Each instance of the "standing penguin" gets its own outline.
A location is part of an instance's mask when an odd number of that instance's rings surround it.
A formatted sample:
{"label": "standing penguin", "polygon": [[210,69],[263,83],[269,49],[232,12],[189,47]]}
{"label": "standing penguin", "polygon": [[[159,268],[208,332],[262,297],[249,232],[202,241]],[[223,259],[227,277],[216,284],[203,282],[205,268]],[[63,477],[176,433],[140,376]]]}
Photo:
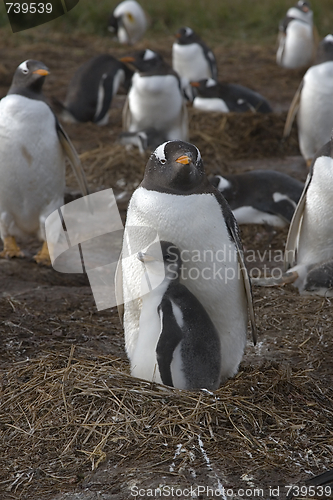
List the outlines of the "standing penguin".
{"label": "standing penguin", "polygon": [[[195,296],[183,285],[179,283],[182,263],[180,251],[176,246],[169,242],[162,241],[151,244],[145,253],[141,252],[137,255],[145,269],[144,281],[153,273],[163,272],[163,282],[142,297],[142,307],[140,317],[138,338],[131,362],[132,368],[132,375],[143,379],[152,380],[171,386],[189,390],[205,388],[209,390],[214,390],[218,388],[220,382],[221,360],[219,335],[204,308]],[[160,260],[163,264],[162,269],[156,266]]]}
{"label": "standing penguin", "polygon": [[112,56],[107,54],[102,54],[91,59],[79,67],[69,84],[65,101],[63,105],[62,117],[64,121],[73,122],[86,122],[90,121],[99,125],[104,125],[108,123],[108,114],[111,104],[113,96],[117,93],[119,87],[122,85],[128,90],[133,73],[127,66]]}
{"label": "standing penguin", "polygon": [[177,139],[188,140],[188,119],[186,106],[178,76],[159,54],[148,49],[136,53],[132,56],[124,57],[119,60],[125,63],[130,64],[136,71],[132,79],[132,84],[123,111],[123,130],[130,132],[140,132],[147,129],[153,129],[162,134],[169,140]]}
{"label": "standing penguin", "polygon": [[126,0],[117,5],[109,19],[108,30],[116,35],[120,43],[125,44],[134,44],[142,38],[148,26],[147,16],[139,3],[134,0]]}
{"label": "standing penguin", "polygon": [[151,156],[147,164],[143,181],[133,194],[128,207],[123,248],[123,258],[120,266],[122,277],[117,280],[122,282],[122,298],[118,290],[118,304],[123,299],[124,307],[124,325],[126,350],[133,370],[133,358],[138,340],[140,315],[142,307],[141,292],[142,268],[138,259],[124,258],[133,254],[133,248],[141,248],[143,252],[151,242],[141,227],[155,229],[160,240],[171,241],[180,249],[183,263],[181,281],[199,301],[207,312],[219,335],[221,351],[221,381],[234,375],[237,371],[245,349],[249,307],[254,339],[255,330],[250,283],[244,263],[242,247],[237,224],[228,205],[221,193],[212,186],[205,174],[200,152],[194,145],[181,141],[170,141],[160,145]]}
{"label": "standing penguin", "polygon": [[277,63],[283,67],[293,69],[310,65],[315,53],[317,42],[317,36],[314,30],[313,21],[313,14],[308,1],[299,0],[296,5],[288,10],[285,17],[279,26],[278,48],[276,56]]}
{"label": "standing penguin", "polygon": [[289,274],[293,273],[295,278],[294,284],[298,289],[300,293],[308,293],[333,296],[333,212],[332,208],[333,188],[332,178],[333,172],[333,141],[332,139],[319,150],[314,160],[305,185],[303,192],[296,209],[290,226],[285,249],[285,263]]}
{"label": "standing penguin", "polygon": [[250,111],[255,112],[268,113],[272,112],[272,108],[266,99],[258,93],[238,84],[230,84],[219,82],[211,78],[201,80],[196,82],[192,80],[191,85],[197,91],[193,101],[193,106],[198,109],[205,111],[230,112],[245,112]]}
{"label": "standing penguin", "polygon": [[238,224],[268,224],[277,227],[283,227],[290,223],[297,204],[303,191],[304,185],[303,183],[283,173],[271,170],[254,170],[243,174],[227,175],[217,175],[210,178],[210,182],[223,194],[233,212]]}
{"label": "standing penguin", "polygon": [[34,258],[38,263],[51,264],[45,239],[45,221],[49,214],[64,204],[65,174],[65,158],[68,158],[78,179],[83,195],[88,194],[84,175],[80,161],[72,144],[43,97],[42,88],[45,78],[49,74],[49,70],[43,63],[33,60],[27,60],[19,65],[14,75],[12,84],[6,96],[0,102],[0,232],[4,247],[0,257],[18,257],[23,255],[14,238],[36,235],[44,242],[42,249]]}
{"label": "standing penguin", "polygon": [[284,139],[289,136],[295,116],[297,115],[298,134],[300,150],[309,167],[316,153],[324,144],[330,140],[333,123],[333,52],[326,51],[327,61],[314,65],[307,70],[290,106],[287,117],[283,135]]}
{"label": "standing penguin", "polygon": [[188,27],[183,27],[176,34],[177,40],[172,47],[172,66],[181,78],[187,79],[189,81],[194,81],[211,78],[216,79],[218,78],[216,60],[214,54],[194,31]]}

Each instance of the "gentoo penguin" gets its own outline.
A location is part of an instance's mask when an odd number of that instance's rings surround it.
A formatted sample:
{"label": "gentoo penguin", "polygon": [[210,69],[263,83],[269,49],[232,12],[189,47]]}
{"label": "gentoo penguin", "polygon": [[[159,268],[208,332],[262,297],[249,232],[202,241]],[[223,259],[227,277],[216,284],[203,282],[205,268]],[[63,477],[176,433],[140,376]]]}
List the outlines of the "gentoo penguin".
{"label": "gentoo penguin", "polygon": [[[145,250],[154,240],[150,233],[156,231],[160,240],[171,241],[179,248],[183,263],[180,283],[185,285],[199,301],[211,319],[219,335],[221,351],[221,380],[231,377],[237,372],[245,347],[249,308],[253,336],[255,340],[255,327],[250,283],[244,263],[242,245],[240,239],[238,226],[226,201],[221,193],[213,187],[205,174],[203,164],[199,150],[192,144],[181,141],[168,141],[157,148],[147,162],[143,181],[133,194],[128,207],[121,263],[118,267],[117,290],[118,304],[124,302],[124,313],[123,317],[126,349],[133,370],[133,358],[138,340],[140,326],[139,322],[142,305],[140,297],[142,277],[142,266],[136,257],[130,258],[135,249]],[[119,283],[122,283],[122,294],[119,289]]]}
{"label": "gentoo penguin", "polygon": [[51,264],[45,239],[45,220],[49,214],[64,204],[65,176],[65,157],[69,159],[76,174],[83,194],[87,194],[85,179],[79,159],[71,142],[43,97],[42,88],[45,78],[49,74],[49,70],[43,63],[33,60],[27,60],[19,65],[14,75],[11,86],[6,96],[0,102],[0,231],[4,246],[1,257],[18,257],[23,255],[14,238],[36,235],[44,242],[42,249],[34,258],[38,263]]}
{"label": "gentoo penguin", "polygon": [[248,111],[266,113],[272,112],[272,108],[266,99],[258,93],[238,84],[231,84],[219,82],[211,78],[201,80],[196,82],[192,81],[191,86],[195,88],[196,92],[193,102],[193,106],[198,109],[205,111],[230,112],[244,112]]}
{"label": "gentoo penguin", "polygon": [[69,84],[61,116],[64,121],[73,122],[86,122],[90,121],[100,125],[104,125],[108,123],[108,114],[111,104],[113,96],[117,93],[119,87],[123,84],[127,92],[133,73],[127,66],[112,56],[107,54],[103,54],[92,58],[78,68]]}
{"label": "gentoo penguin", "polygon": [[181,88],[179,76],[164,60],[160,55],[149,49],[145,50],[136,52],[133,56],[123,57],[121,61],[131,65],[136,71],[133,76],[132,83],[123,111],[123,130],[129,132],[137,132],[153,128],[158,132],[164,134],[167,140],[179,139],[188,140],[188,119],[186,106]]}
{"label": "gentoo penguin", "polygon": [[297,204],[303,190],[304,184],[301,182],[283,173],[271,170],[253,170],[242,174],[228,175],[217,175],[210,178],[210,182],[223,194],[233,212],[238,224],[268,224],[277,227],[283,227],[290,223]]}
{"label": "gentoo penguin", "polygon": [[194,31],[188,27],[183,27],[177,32],[176,36],[177,40],[172,47],[172,66],[181,78],[185,78],[189,81],[195,81],[207,78],[217,79],[217,64],[214,54]]}
{"label": "gentoo penguin", "polygon": [[295,116],[297,115],[299,146],[302,155],[306,161],[309,167],[316,153],[324,144],[330,140],[333,123],[333,59],[314,65],[307,70],[290,106],[287,117],[283,134],[283,138],[289,136]]}
{"label": "gentoo penguin", "polygon": [[[149,279],[149,275],[163,271],[162,282],[142,297],[142,306],[140,316],[138,337],[131,361],[132,375],[147,380],[161,382],[166,385],[189,390],[205,388],[209,390],[214,390],[218,388],[220,381],[221,364],[220,343],[219,335],[207,313],[199,301],[184,285],[179,283],[182,263],[180,251],[176,246],[169,242],[162,241],[154,243],[144,252],[139,252],[138,257],[145,269],[144,280]],[[163,269],[156,265],[160,260],[163,264]]]}
{"label": "gentoo penguin", "polygon": [[296,5],[288,10],[285,17],[280,23],[279,27],[278,46],[276,57],[277,63],[283,67],[293,69],[310,65],[314,57],[317,43],[313,23],[313,14],[308,1],[299,0]]}
{"label": "gentoo penguin", "polygon": [[141,39],[147,29],[148,23],[147,17],[145,12],[138,2],[134,0],[126,0],[117,5],[110,17],[108,25],[108,30],[114,33],[121,44],[134,44]]}
{"label": "gentoo penguin", "polygon": [[332,34],[328,34],[325,38],[321,40],[318,47],[315,60],[315,64],[320,64],[328,61],[332,61],[333,59],[333,36]]}
{"label": "gentoo penguin", "polygon": [[332,174],[333,170],[333,141],[332,139],[319,150],[314,160],[290,226],[285,249],[285,264],[289,274],[293,273],[295,278],[294,284],[298,289],[300,293],[306,293],[333,296],[333,212],[332,208],[333,192]]}
{"label": "gentoo penguin", "polygon": [[126,146],[126,148],[130,148],[133,146],[137,146],[141,154],[142,154],[147,150],[153,151],[162,143],[166,142],[167,138],[165,134],[160,132],[153,128],[143,130],[136,132],[124,132],[120,134],[118,139],[120,143]]}

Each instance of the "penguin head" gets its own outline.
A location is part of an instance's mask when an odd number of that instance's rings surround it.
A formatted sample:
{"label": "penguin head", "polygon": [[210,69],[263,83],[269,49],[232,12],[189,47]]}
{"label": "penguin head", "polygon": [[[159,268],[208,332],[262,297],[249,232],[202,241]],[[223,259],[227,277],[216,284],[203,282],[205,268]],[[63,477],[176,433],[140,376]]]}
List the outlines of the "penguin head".
{"label": "penguin head", "polygon": [[155,70],[161,65],[164,61],[161,55],[149,49],[144,49],[146,50],[141,50],[136,52],[131,56],[126,56],[119,59],[122,62],[128,64],[131,68],[131,66],[137,71],[141,73],[148,73]]}
{"label": "penguin head", "polygon": [[183,45],[189,44],[196,43],[200,41],[200,38],[191,28],[187,27],[183,27],[178,30],[178,31],[175,36],[176,36],[178,44]]}
{"label": "penguin head", "polygon": [[304,22],[312,24],[313,18],[313,12],[311,9],[309,1],[299,0],[294,7],[292,7],[288,10],[286,16],[292,18],[301,20]]}
{"label": "penguin head", "polygon": [[203,79],[199,81],[194,81],[190,82],[191,86],[195,89],[196,94],[203,97],[213,98],[214,97],[220,97],[219,94],[219,85],[217,81],[211,78],[207,79]]}
{"label": "penguin head", "polygon": [[155,190],[168,193],[184,195],[191,194],[199,191],[201,186],[209,183],[204,171],[204,168],[200,153],[197,147],[192,144],[178,140],[166,142],[158,146],[147,162],[145,173],[141,186],[151,190]]}
{"label": "penguin head", "polygon": [[299,0],[295,6],[297,8],[303,12],[306,13],[310,11],[311,10],[310,5],[311,4],[307,1]]}
{"label": "penguin head", "polygon": [[315,64],[319,64],[333,60],[333,35],[329,34],[321,41],[318,47],[316,57]]}
{"label": "penguin head", "polygon": [[155,242],[149,246],[145,252],[139,252],[136,257],[144,264],[148,273],[157,274],[161,274],[161,263],[163,263],[165,279],[179,282],[180,274],[180,270],[182,263],[180,251],[177,246],[170,242],[162,241],[164,240]]}
{"label": "penguin head", "polygon": [[18,94],[37,99],[42,99],[42,88],[46,76],[49,75],[49,70],[42,62],[34,60],[26,60],[19,65],[14,74],[11,86],[7,94]]}

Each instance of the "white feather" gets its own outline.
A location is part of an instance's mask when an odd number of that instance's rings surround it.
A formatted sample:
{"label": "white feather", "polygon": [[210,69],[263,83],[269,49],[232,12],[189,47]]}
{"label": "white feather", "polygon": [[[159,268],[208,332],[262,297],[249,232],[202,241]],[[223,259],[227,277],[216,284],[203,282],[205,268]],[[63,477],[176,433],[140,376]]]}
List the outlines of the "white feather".
{"label": "white feather", "polygon": [[196,81],[207,78],[212,78],[212,76],[210,65],[206,58],[202,47],[197,43],[182,45],[178,43],[174,43],[172,47],[172,65],[174,69],[181,77],[188,78],[189,81]]}

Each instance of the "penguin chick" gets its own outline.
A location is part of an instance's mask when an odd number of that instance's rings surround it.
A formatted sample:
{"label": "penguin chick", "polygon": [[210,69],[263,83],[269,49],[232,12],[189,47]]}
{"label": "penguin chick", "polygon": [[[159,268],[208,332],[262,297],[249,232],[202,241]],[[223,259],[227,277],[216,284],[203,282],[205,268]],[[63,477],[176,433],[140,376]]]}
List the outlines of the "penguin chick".
{"label": "penguin chick", "polygon": [[191,28],[187,27],[184,27],[179,29],[176,35],[177,40],[172,47],[172,66],[181,78],[185,78],[189,81],[195,81],[207,78],[217,79],[218,76],[216,59],[213,52]]}
{"label": "penguin chick", "polygon": [[150,245],[146,252],[138,254],[138,258],[143,264],[145,270],[144,281],[156,273],[163,272],[164,276],[162,283],[143,296],[138,339],[131,362],[132,370],[132,375],[149,380],[161,380],[163,384],[178,388],[191,390],[204,388],[210,390],[214,390],[218,388],[220,380],[221,364],[219,335],[203,306],[193,294],[183,285],[179,283],[182,262],[179,249],[170,242],[161,241]]}
{"label": "penguin chick", "polygon": [[219,82],[213,79],[203,79],[196,82],[192,81],[190,86],[194,87],[196,94],[193,101],[193,106],[198,109],[205,111],[230,112],[246,112],[248,111],[264,113],[268,113],[272,112],[272,108],[266,99],[258,93],[238,84],[230,84]]}
{"label": "penguin chick", "polygon": [[108,122],[108,115],[113,96],[116,94],[122,84],[127,91],[129,87],[133,73],[128,67],[110,55],[103,54],[92,58],[78,68],[69,84],[65,101],[62,106],[63,110],[61,116],[64,121],[71,122],[86,122],[90,121],[99,125],[106,125]]}
{"label": "penguin chick", "polygon": [[123,112],[123,130],[129,132],[138,132],[148,129],[154,129],[165,136],[167,140],[179,139],[186,140],[188,136],[188,119],[186,106],[178,75],[164,60],[160,54],[147,49],[120,59],[121,61],[128,64],[136,70],[132,80],[132,84],[127,97]]}
{"label": "penguin chick", "polygon": [[288,9],[285,17],[281,22],[279,26],[278,47],[276,57],[277,64],[283,67],[291,69],[300,68],[311,64],[315,54],[317,42],[317,36],[313,24],[313,12],[310,7],[310,2],[299,0],[294,7]]}
{"label": "penguin chick", "polygon": [[116,35],[119,43],[126,44],[134,44],[141,39],[147,29],[148,23],[147,17],[145,12],[139,3],[134,0],[126,0],[117,5],[110,17],[108,26],[108,30]]}
{"label": "penguin chick", "polygon": [[290,223],[297,204],[304,188],[304,184],[288,175],[280,172],[269,170],[254,170],[243,174],[227,175],[217,175],[210,178],[210,182],[223,194],[233,212],[238,224],[268,224],[277,227],[283,227]]}
{"label": "penguin chick", "polygon": [[46,102],[42,92],[42,87],[49,70],[43,63],[33,60],[27,60],[20,64],[16,70],[8,93],[0,102],[0,233],[4,246],[1,257],[19,257],[23,255],[16,242],[16,237],[36,236],[44,241],[43,247],[34,258],[38,263],[50,265],[50,259],[45,238],[45,219],[55,210],[64,204],[65,176],[65,157],[69,160],[78,179],[82,193],[88,194],[85,178],[80,161],[70,140]]}

